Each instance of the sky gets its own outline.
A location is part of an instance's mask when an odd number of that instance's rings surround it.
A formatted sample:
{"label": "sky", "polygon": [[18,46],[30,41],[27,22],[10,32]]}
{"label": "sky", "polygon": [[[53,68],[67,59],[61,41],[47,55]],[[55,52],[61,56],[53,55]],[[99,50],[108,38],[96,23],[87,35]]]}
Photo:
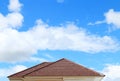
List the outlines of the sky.
{"label": "sky", "polygon": [[77,63],[106,75],[102,81],[120,81],[120,44],[120,10],[119,6],[120,0],[91,0],[93,1],[87,0],[0,0],[0,81],[8,81],[7,76],[25,69],[45,61],[49,61],[52,62],[60,59],[65,58]]}

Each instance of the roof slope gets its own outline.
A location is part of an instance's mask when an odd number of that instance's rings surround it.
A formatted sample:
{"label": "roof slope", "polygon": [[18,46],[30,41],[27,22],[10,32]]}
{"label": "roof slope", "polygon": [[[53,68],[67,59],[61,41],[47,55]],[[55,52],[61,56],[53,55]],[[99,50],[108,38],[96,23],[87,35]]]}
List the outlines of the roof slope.
{"label": "roof slope", "polygon": [[41,68],[51,63],[49,62],[44,62],[42,63],[32,67],[19,72],[9,76],[7,77],[23,77],[29,73]]}
{"label": "roof slope", "polygon": [[77,64],[68,60],[63,58],[64,59],[61,59],[55,62],[50,63],[46,62],[43,63],[38,65],[25,70],[18,73],[14,74],[8,77],[17,77],[32,76],[105,76],[102,74],[87,68],[83,66]]}

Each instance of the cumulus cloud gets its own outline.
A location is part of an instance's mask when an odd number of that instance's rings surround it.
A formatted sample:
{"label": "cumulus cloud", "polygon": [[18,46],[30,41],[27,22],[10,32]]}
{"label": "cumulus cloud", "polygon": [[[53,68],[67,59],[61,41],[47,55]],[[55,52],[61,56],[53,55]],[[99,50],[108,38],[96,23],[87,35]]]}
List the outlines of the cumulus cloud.
{"label": "cumulus cloud", "polygon": [[[4,16],[3,14],[0,13],[0,31],[1,31],[7,28],[17,28],[22,26],[23,18],[22,14],[19,12],[17,10],[20,10],[20,7],[18,7],[19,5],[21,5],[18,0],[10,0],[10,4],[9,5],[10,8],[8,9],[13,12],[8,13],[7,15]],[[14,5],[14,3],[16,3],[15,5],[17,6],[13,6],[11,9],[11,6]],[[15,8],[16,10],[14,10]],[[16,2],[17,2],[17,3]],[[18,5],[18,6],[17,5]]]}
{"label": "cumulus cloud", "polygon": [[30,57],[32,54],[36,54],[38,50],[69,50],[86,52],[90,53],[103,52],[110,51],[114,51],[119,50],[119,45],[117,41],[112,38],[108,36],[104,36],[102,37],[94,35],[89,33],[83,29],[80,28],[74,24],[68,24],[58,27],[60,26],[50,26],[42,21],[43,20],[39,20],[39,22],[31,29],[27,31],[23,32],[18,32],[17,30],[13,29],[7,29],[3,31],[0,32],[0,52],[1,58],[0,56],[0,61],[8,61],[23,60]]}
{"label": "cumulus cloud", "polygon": [[111,65],[107,65],[103,70],[103,73],[107,76],[102,80],[105,81],[120,81],[120,65],[119,64],[113,65],[109,64]]}
{"label": "cumulus cloud", "polygon": [[[21,3],[17,0],[10,0],[9,8],[13,3],[17,3],[15,4],[18,5],[11,8],[8,10],[12,9],[13,12],[7,14],[9,15],[5,16],[1,14],[0,15],[0,55],[0,61],[3,62],[26,61],[25,60],[27,59],[38,60],[41,61],[46,59],[40,59],[42,58],[31,57],[35,54],[37,54],[38,50],[67,50],[80,51],[89,53],[106,52],[107,51],[111,52],[119,50],[120,46],[118,41],[109,36],[99,36],[89,33],[87,30],[83,29],[72,23],[66,23],[65,25],[57,26],[51,26],[41,20],[37,20],[35,25],[30,29],[26,31],[21,31],[21,32],[16,29],[17,28],[20,26],[22,26],[23,18],[22,14],[19,12],[18,11],[20,10],[21,6],[20,7]],[[16,10],[17,9],[19,10]]]}
{"label": "cumulus cloud", "polygon": [[5,16],[0,13],[0,31],[6,28],[17,28],[21,26],[22,26],[23,18],[23,17],[20,13],[12,12],[14,13],[9,13],[9,14]]}
{"label": "cumulus cloud", "polygon": [[119,11],[115,11],[112,9],[110,9],[107,13],[103,14],[105,15],[105,19],[107,24],[111,24],[115,25],[116,28],[120,28],[120,12]]}
{"label": "cumulus cloud", "polygon": [[18,12],[21,10],[22,4],[18,1],[20,0],[9,0],[10,5],[9,3],[8,7],[9,11]]}
{"label": "cumulus cloud", "polygon": [[6,68],[2,69],[4,68],[0,69],[0,78],[9,76],[10,75],[23,70],[26,69],[27,69],[27,67],[22,65],[17,65],[13,67]]}

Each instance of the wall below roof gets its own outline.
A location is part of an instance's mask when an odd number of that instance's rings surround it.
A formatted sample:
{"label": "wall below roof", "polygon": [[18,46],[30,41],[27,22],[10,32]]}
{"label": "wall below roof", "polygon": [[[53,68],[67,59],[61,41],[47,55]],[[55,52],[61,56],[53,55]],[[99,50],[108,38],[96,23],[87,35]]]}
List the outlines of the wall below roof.
{"label": "wall below roof", "polygon": [[9,80],[12,81],[101,81],[103,77],[95,76],[82,76],[78,77],[80,76],[72,77],[74,76],[70,77],[71,76],[66,77],[58,76],[54,77],[50,76],[52,77],[26,77],[22,79],[17,79],[19,78],[15,79],[15,78]]}
{"label": "wall below roof", "polygon": [[12,81],[24,81],[22,80],[9,80]]}
{"label": "wall below roof", "polygon": [[67,77],[63,78],[64,81],[100,81],[104,78],[103,77],[91,76],[82,76],[80,77],[69,77],[65,78]]}

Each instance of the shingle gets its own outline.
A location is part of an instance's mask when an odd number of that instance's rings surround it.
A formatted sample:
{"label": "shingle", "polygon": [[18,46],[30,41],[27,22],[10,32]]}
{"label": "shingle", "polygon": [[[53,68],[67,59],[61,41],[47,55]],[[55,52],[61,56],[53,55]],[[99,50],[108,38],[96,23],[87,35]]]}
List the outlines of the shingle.
{"label": "shingle", "polygon": [[40,64],[39,64],[27,69],[14,74],[7,77],[23,77],[27,74],[33,72],[33,71],[41,68],[51,63],[49,62],[44,62]]}
{"label": "shingle", "polygon": [[102,74],[87,68],[81,65],[75,63],[63,58],[64,59],[61,59],[55,62],[49,63],[43,63],[28,69],[18,73],[14,74],[8,77],[17,77],[32,76],[105,76]]}

